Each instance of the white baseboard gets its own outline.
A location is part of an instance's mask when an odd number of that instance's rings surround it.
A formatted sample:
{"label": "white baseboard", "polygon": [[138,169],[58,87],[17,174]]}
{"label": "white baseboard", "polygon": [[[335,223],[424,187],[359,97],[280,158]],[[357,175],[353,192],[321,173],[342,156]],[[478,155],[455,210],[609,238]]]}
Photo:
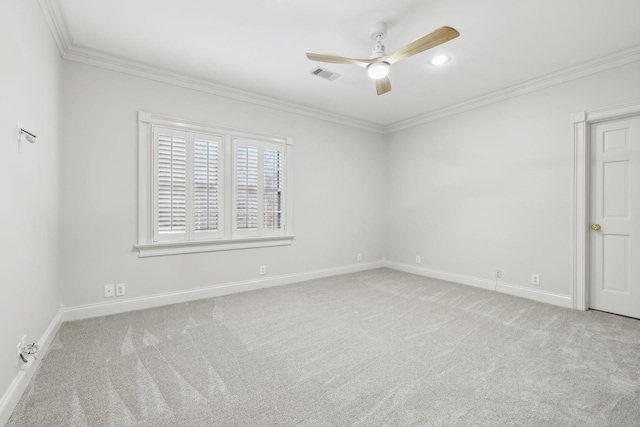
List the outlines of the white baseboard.
{"label": "white baseboard", "polygon": [[497,291],[500,292],[512,295],[530,299],[537,301],[563,307],[572,309],[574,308],[572,296],[554,293],[552,292],[528,288],[516,285],[504,283],[498,283]]}
{"label": "white baseboard", "polygon": [[359,263],[345,266],[263,278],[217,285],[134,298],[116,300],[105,303],[91,304],[64,308],[64,321],[70,321],[149,308],[213,297],[277,286],[361,271],[384,267],[382,261]]}
{"label": "white baseboard", "polygon": [[383,263],[385,267],[418,275],[444,280],[508,294],[567,308],[573,308],[573,300],[572,296],[559,294],[543,290],[528,288],[516,285],[464,275],[425,268],[407,264],[400,263],[384,260]]}
{"label": "white baseboard", "polygon": [[427,277],[429,277],[449,281],[489,290],[496,290],[496,284],[495,280],[489,280],[442,271],[400,263],[384,260],[383,265],[388,268]]}
{"label": "white baseboard", "polygon": [[63,320],[63,308],[62,305],[37,343],[40,347],[38,354],[37,359],[31,359],[30,363],[18,372],[0,400],[0,426],[4,426],[7,422],[27,387],[38,367],[45,355]]}

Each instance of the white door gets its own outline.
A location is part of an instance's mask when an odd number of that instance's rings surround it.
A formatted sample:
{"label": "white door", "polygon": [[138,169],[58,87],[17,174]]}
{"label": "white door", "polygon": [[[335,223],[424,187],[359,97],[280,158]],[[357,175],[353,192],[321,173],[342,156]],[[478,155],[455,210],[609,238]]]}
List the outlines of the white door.
{"label": "white door", "polygon": [[590,308],[619,314],[640,319],[640,115],[630,118],[614,120],[591,125],[591,201],[590,216],[591,220],[590,243]]}

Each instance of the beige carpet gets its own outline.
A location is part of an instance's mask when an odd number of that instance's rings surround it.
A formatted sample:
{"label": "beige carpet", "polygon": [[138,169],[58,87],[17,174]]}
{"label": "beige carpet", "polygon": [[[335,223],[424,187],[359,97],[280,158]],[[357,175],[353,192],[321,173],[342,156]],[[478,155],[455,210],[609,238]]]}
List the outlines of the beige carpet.
{"label": "beige carpet", "polygon": [[381,269],[212,299],[63,324],[53,344],[8,424],[12,426],[487,426],[640,426],[640,321],[599,312],[579,312],[452,283]]}

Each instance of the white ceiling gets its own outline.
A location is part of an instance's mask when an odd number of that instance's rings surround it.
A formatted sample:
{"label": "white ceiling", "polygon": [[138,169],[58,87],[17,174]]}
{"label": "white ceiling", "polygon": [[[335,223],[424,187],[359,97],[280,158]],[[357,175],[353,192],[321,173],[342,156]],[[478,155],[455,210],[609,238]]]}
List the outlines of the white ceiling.
{"label": "white ceiling", "polygon": [[[40,0],[58,11],[53,17],[68,47],[108,60],[113,57],[141,63],[224,86],[385,126],[455,105],[619,52],[640,50],[640,0],[371,0],[225,0]],[[393,90],[382,96],[376,95],[374,82],[367,77],[365,70],[354,66],[310,62],[304,55],[307,50],[358,58],[369,57],[373,43],[369,37],[370,25],[379,21],[387,22],[388,34],[384,42],[389,54],[407,43],[444,25],[457,28],[460,38],[395,64],[390,73]],[[342,75],[332,82],[309,74],[318,65]],[[452,56],[451,62],[438,69],[428,64],[436,53]]]}

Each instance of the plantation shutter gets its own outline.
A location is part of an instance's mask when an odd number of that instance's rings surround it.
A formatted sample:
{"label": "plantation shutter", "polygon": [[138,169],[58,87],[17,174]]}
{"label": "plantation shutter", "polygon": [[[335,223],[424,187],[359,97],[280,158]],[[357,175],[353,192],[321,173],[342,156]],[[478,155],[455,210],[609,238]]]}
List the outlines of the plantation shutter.
{"label": "plantation shutter", "polygon": [[284,169],[283,167],[284,157],[283,147],[275,147],[265,146],[263,153],[263,227],[265,231],[270,230],[279,230],[283,228],[283,199]]}
{"label": "plantation shutter", "polygon": [[258,146],[244,143],[237,143],[235,153],[235,222],[237,230],[257,230],[258,226],[258,191],[259,181],[258,166]]}
{"label": "plantation shutter", "polygon": [[156,188],[156,221],[157,236],[186,235],[187,189],[186,165],[187,161],[186,153],[187,139],[184,133],[156,129],[157,133],[156,140],[156,166],[155,170]]}
{"label": "plantation shutter", "polygon": [[221,195],[222,191],[221,184],[221,177],[222,171],[221,156],[222,138],[198,135],[193,138],[193,229],[196,234],[210,234],[221,231],[221,219],[222,207]]}
{"label": "plantation shutter", "polygon": [[238,138],[233,138],[233,195],[234,201],[233,212],[233,234],[237,237],[256,237],[268,235],[284,234],[285,229],[286,193],[285,160],[286,146],[268,141],[253,140]]}

